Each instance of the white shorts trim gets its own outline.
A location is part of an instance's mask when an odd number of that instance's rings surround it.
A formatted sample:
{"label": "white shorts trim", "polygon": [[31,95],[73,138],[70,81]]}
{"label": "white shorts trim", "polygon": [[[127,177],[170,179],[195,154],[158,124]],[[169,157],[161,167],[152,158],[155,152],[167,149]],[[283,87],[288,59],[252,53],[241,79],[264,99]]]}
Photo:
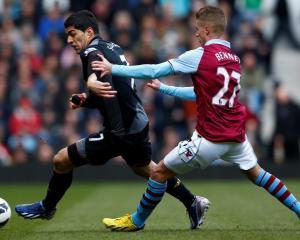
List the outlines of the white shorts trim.
{"label": "white shorts trim", "polygon": [[221,159],[230,163],[238,165],[240,169],[244,170],[248,170],[254,167],[257,163],[257,158],[255,154],[251,145],[247,139],[242,143],[230,142],[217,143],[211,142],[206,139],[202,137],[195,131],[192,136],[190,140],[186,140],[179,143],[171,152],[166,155],[164,159],[164,163],[166,167],[178,174],[186,173],[194,169],[199,168],[205,169],[213,162],[218,159]]}

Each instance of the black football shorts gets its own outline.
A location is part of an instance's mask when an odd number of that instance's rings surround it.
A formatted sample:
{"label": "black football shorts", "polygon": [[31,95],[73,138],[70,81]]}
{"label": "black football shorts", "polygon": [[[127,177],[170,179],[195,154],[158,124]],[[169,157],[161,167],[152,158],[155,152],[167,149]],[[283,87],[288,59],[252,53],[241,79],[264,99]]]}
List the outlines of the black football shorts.
{"label": "black football shorts", "polygon": [[89,135],[87,138],[84,138],[69,146],[68,147],[68,153],[69,157],[72,162],[76,167],[81,166],[86,164],[93,165],[102,165],[112,158],[120,156],[126,161],[129,166],[136,167],[141,167],[146,166],[150,163],[151,159],[151,144],[149,140],[149,127],[147,126],[140,132],[135,134],[123,136],[122,138],[105,131]]}

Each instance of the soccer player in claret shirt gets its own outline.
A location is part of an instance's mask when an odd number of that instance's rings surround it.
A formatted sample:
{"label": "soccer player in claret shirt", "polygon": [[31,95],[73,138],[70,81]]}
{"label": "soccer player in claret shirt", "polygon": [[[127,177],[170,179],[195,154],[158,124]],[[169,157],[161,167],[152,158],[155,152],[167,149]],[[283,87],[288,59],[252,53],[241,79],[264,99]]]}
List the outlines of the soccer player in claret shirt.
{"label": "soccer player in claret shirt", "polygon": [[[91,12],[84,10],[73,14],[68,17],[65,22],[65,30],[67,37],[67,41],[81,57],[83,70],[83,76],[88,90],[88,94],[84,93],[74,94],[77,98],[77,101],[70,101],[70,106],[74,109],[81,107],[93,108],[98,109],[104,119],[103,124],[104,130],[82,139],[71,145],[60,150],[53,158],[54,168],[52,177],[50,180],[47,193],[44,199],[35,203],[18,205],[15,208],[16,212],[21,216],[28,219],[33,219],[37,218],[48,219],[52,218],[56,210],[56,206],[72,183],[73,169],[86,164],[95,165],[102,165],[112,158],[120,155],[137,175],[149,178],[150,170],[155,164],[151,159],[151,146],[148,136],[149,134],[148,119],[140,100],[136,93],[134,79],[126,77],[118,77],[106,76],[100,78],[99,73],[91,69],[91,62],[98,59],[97,54],[102,54],[111,61],[116,64],[127,64],[123,51],[117,44],[103,40],[98,34],[98,27],[96,18]],[[192,195],[178,179],[174,177],[168,180],[168,186],[166,191],[181,201],[187,209],[192,229],[197,228],[203,221],[203,217],[205,212],[209,206],[209,202],[206,198]]]}
{"label": "soccer player in claret shirt", "polygon": [[197,168],[205,168],[217,159],[222,159],[237,165],[246,176],[255,184],[266,189],[272,195],[294,212],[300,219],[300,203],[280,180],[260,167],[252,147],[245,134],[245,107],[238,100],[238,94],[240,87],[241,70],[239,57],[234,54],[231,50],[229,42],[223,39],[226,26],[226,21],[224,13],[219,7],[205,6],[196,13],[197,30],[196,35],[202,47],[186,52],[176,58],[160,64],[152,65],[126,66],[111,65],[105,58],[101,57],[101,61],[92,62],[93,69],[101,71],[102,75],[111,73],[115,76],[123,76],[150,79],[177,74],[190,74],[193,81],[194,88],[176,89],[169,89],[163,86],[162,92],[176,91],[177,96],[183,95],[190,99],[193,94],[197,105],[198,116],[196,128],[190,140],[181,142],[153,168],[148,181],[147,189],[136,210],[133,214],[114,219],[106,218],[102,220],[105,226],[117,231],[135,231],[143,228],[146,220],[162,198],[167,187],[166,180],[178,174],[182,174]]}

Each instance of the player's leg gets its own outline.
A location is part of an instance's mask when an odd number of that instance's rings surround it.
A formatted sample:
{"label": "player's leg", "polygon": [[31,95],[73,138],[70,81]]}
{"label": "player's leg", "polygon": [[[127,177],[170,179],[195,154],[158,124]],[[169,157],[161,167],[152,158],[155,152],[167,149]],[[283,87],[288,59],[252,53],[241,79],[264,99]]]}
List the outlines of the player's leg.
{"label": "player's leg", "polygon": [[296,213],[300,219],[300,204],[294,196],[287,188],[282,181],[273,175],[267,172],[263,169],[257,164],[257,159],[252,147],[246,138],[246,141],[242,143],[238,144],[232,144],[231,149],[224,160],[227,160],[233,163],[238,164],[240,168],[254,184],[264,188],[272,195],[277,198],[280,202],[289,208]]}
{"label": "player's leg", "polygon": [[[218,152],[211,149],[211,146],[206,144],[203,138],[200,137],[196,131],[193,135],[189,141],[183,141],[179,143],[177,147],[172,150],[163,160],[164,167],[160,168],[161,169],[165,168],[174,173],[178,174],[182,174],[190,171],[200,167],[205,169],[213,160],[214,162],[216,156],[207,153],[214,152]],[[194,198],[189,197],[187,190],[182,189],[180,184],[178,190],[175,184],[174,188],[170,183],[174,179],[180,181],[177,177],[173,176],[167,180],[167,188],[166,192],[172,195],[174,194],[179,200],[183,199],[182,201],[186,207],[190,222],[190,228],[195,229],[204,223],[204,219],[205,215],[211,204],[207,198],[200,196],[194,196]],[[169,172],[166,169],[165,172]]]}
{"label": "player's leg", "polygon": [[[175,176],[170,178],[167,181],[167,187],[166,192],[168,193],[182,202],[186,208],[188,212],[194,211],[193,210],[193,205],[198,204],[196,203],[200,204],[200,200],[198,200],[202,197],[193,194],[187,189],[180,179]],[[138,175],[144,177],[148,179],[150,176],[151,167],[152,168],[157,165],[156,164],[155,162],[151,161],[147,166],[143,167],[139,167],[133,166],[131,167],[134,172]]]}
{"label": "player's leg", "polygon": [[[128,164],[133,170],[137,174],[141,176],[149,178],[151,169],[157,164],[151,160],[151,145],[148,138],[148,128],[146,127],[142,132],[136,135],[132,138],[130,142],[126,141],[124,152],[122,155]],[[204,203],[207,199],[200,196],[193,195],[177,177],[174,176],[168,179],[166,192],[179,200],[183,203],[187,210],[191,225],[191,229],[197,228],[202,222],[201,218],[202,214],[200,212],[202,207]],[[176,155],[174,157],[178,156],[175,150]]]}
{"label": "player's leg", "polygon": [[131,215],[127,214],[124,216],[116,219],[104,218],[103,222],[106,227],[111,229],[115,231],[137,231],[143,229],[145,224],[146,219],[148,218],[156,206],[161,200],[167,187],[167,179],[175,175],[175,173],[171,172],[164,165],[162,160],[158,165],[154,166],[151,170],[151,175],[157,180],[154,180],[150,177],[148,181],[146,192],[144,193],[142,198],[137,208],[137,211]]}
{"label": "player's leg", "polygon": [[97,165],[105,164],[110,159],[116,156],[120,155],[118,148],[115,144],[114,141],[109,133],[96,133],[84,138],[69,146],[61,150],[54,156],[53,161],[54,167],[53,174],[49,182],[48,189],[46,196],[43,200],[32,204],[27,204],[17,205],[15,209],[17,213],[25,218],[29,218],[31,219],[35,218],[50,219],[55,212],[56,206],[72,183],[73,172],[73,168],[81,166],[86,164]]}
{"label": "player's leg", "polygon": [[164,194],[167,189],[167,180],[172,177],[173,177],[177,174],[170,170],[165,166],[163,159],[157,165],[153,167],[147,184],[147,188],[143,195],[135,213],[132,214],[132,220],[135,225],[139,228],[143,228],[147,219],[151,214],[154,209],[159,203],[162,199]]}
{"label": "player's leg", "polygon": [[50,210],[55,209],[57,204],[61,200],[65,193],[71,185],[72,184],[73,176],[73,168],[75,167],[74,163],[70,160],[69,155],[70,147],[66,148],[64,148],[57,153],[54,157],[53,162],[54,167],[53,172],[53,174],[49,182],[48,188],[46,196],[42,201],[43,205],[46,210]]}
{"label": "player's leg", "polygon": [[[174,177],[178,173],[185,173],[199,166],[198,158],[202,158],[196,154],[198,154],[201,142],[198,135],[196,136],[193,135],[191,141],[186,141],[182,142],[165,157],[158,165],[153,167],[148,183],[147,188],[137,208],[137,210],[134,214],[115,219],[103,219],[104,224],[111,229],[118,231],[135,231],[143,228],[146,220],[153,210],[163,197],[164,193],[167,189],[167,179]],[[210,204],[204,197],[199,206],[198,216],[196,226],[203,223],[203,217]],[[209,160],[205,160],[204,165],[208,165]],[[195,160],[194,164],[191,163]],[[206,152],[205,147],[204,152]]]}
{"label": "player's leg", "polygon": [[54,165],[53,174],[49,182],[47,193],[45,199],[32,204],[27,204],[17,205],[15,208],[16,212],[21,216],[25,218],[33,219],[37,218],[48,219],[52,218],[56,210],[56,206],[67,190],[70,186],[72,182],[74,164],[70,160],[68,154],[67,148],[63,148],[54,156],[53,161]]}
{"label": "player's leg", "polygon": [[262,187],[266,190],[273,196],[276,198],[283,204],[294,212],[295,212],[299,219],[300,219],[300,203],[295,197],[288,189],[286,185],[279,179],[275,176],[267,172],[263,169],[257,164],[256,166],[246,171],[245,172],[249,179],[255,184],[260,187]]}

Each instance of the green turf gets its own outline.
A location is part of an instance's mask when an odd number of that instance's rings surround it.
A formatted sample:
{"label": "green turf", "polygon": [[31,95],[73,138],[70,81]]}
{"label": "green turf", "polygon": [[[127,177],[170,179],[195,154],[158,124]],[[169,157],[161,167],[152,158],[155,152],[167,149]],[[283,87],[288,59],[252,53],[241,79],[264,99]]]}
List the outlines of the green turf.
{"label": "green turf", "polygon": [[[194,192],[208,197],[212,201],[212,206],[208,213],[206,221],[201,229],[193,231],[188,230],[189,225],[187,216],[184,207],[171,197],[167,196],[155,211],[147,223],[145,230],[134,233],[118,233],[108,231],[99,221],[104,217],[115,217],[134,211],[145,187],[145,182],[104,183],[75,183],[60,204],[55,218],[50,221],[34,220],[24,220],[13,213],[12,218],[8,224],[0,230],[0,240],[73,240],[78,239],[87,240],[124,239],[155,240],[183,239],[188,240],[198,239],[213,240],[251,239],[255,240],[282,239],[287,240],[300,239],[300,222],[294,214],[263,190],[245,181],[215,181],[211,182],[203,181],[186,183]],[[16,203],[28,203],[40,199],[45,193],[47,184],[12,184],[8,185],[0,184],[0,197],[5,198],[13,208]],[[295,195],[300,197],[300,181],[285,181]]]}

